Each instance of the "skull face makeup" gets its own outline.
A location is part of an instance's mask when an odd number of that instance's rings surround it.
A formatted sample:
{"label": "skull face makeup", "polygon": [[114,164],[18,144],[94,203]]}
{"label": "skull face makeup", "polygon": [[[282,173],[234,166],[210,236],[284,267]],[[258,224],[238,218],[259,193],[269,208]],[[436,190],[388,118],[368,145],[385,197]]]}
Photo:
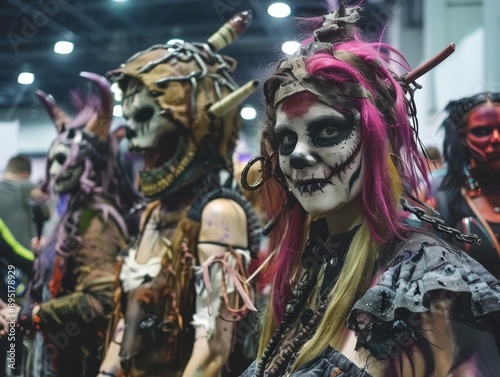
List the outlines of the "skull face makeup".
{"label": "skull face makeup", "polygon": [[48,155],[48,166],[49,174],[54,186],[55,193],[68,193],[79,189],[80,179],[84,170],[84,161],[74,153],[79,150],[79,144],[82,140],[82,132],[78,130],[70,130],[64,132],[55,140],[50,149]]}
{"label": "skull face makeup", "polygon": [[[340,207],[345,206],[360,194],[363,170],[360,135],[359,126],[353,122],[352,118],[347,117],[331,107],[317,100],[308,92],[302,92],[286,99],[277,106],[275,131],[279,146],[279,164],[291,191],[306,212],[319,215],[333,212]],[[294,113],[295,105],[299,99],[308,109],[300,115]]]}
{"label": "skull face makeup", "polygon": [[500,105],[487,102],[471,110],[466,119],[465,130],[466,135],[465,140],[472,157],[471,165],[473,168],[482,166],[492,170],[500,170]]}
{"label": "skull face makeup", "polygon": [[[245,92],[246,98],[255,88],[249,91],[243,87],[239,88],[230,75],[235,67],[235,61],[227,57],[215,53],[212,44],[186,43],[156,45],[145,51],[139,52],[118,69],[109,73],[112,79],[116,80],[124,92],[124,114],[128,119],[128,135],[131,149],[144,153],[144,171],[140,172],[140,190],[149,198],[166,197],[195,182],[211,171],[231,166],[231,155],[234,148],[240,123],[237,105],[243,98],[241,94]],[[223,104],[224,109],[212,112],[213,106]]]}
{"label": "skull face makeup", "polygon": [[72,92],[72,98],[75,108],[78,112],[74,118],[69,117],[57,104],[52,96],[41,91],[37,91],[37,95],[53,121],[58,134],[48,153],[47,180],[45,186],[51,181],[56,193],[74,193],[81,190],[89,194],[94,186],[108,185],[111,180],[110,174],[104,170],[111,166],[113,159],[109,160],[110,137],[109,139],[112,115],[113,99],[108,80],[103,77],[92,73],[82,72],[81,76],[93,83],[99,92],[100,98],[92,96],[85,96],[81,93]]}
{"label": "skull face makeup", "polygon": [[[186,129],[177,123],[165,116],[166,112],[158,105],[155,98],[139,80],[131,79],[125,92],[125,97],[123,109],[124,115],[128,120],[127,133],[130,149],[134,151],[142,151],[144,156],[144,170],[141,174],[141,187],[146,195],[156,195],[153,193],[169,188],[174,190],[182,186],[178,183],[188,184],[192,179],[192,175],[197,172],[196,166],[189,166],[193,161],[197,150]],[[176,179],[183,174],[183,180]]]}
{"label": "skull face makeup", "polygon": [[131,150],[143,150],[156,147],[161,137],[176,130],[176,125],[172,124],[167,118],[163,116],[164,112],[157,103],[155,99],[141,83],[139,80],[131,80],[125,92],[123,106],[123,115],[128,120],[127,125],[129,129],[128,136]]}

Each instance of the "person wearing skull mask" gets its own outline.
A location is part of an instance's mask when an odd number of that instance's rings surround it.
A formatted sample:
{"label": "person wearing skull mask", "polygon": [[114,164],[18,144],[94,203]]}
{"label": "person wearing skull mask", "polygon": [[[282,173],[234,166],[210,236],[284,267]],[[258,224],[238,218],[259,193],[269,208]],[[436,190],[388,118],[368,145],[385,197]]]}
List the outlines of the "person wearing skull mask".
{"label": "person wearing skull mask", "polygon": [[112,310],[116,259],[118,252],[126,247],[129,236],[123,214],[138,198],[131,189],[122,186],[121,171],[117,163],[117,142],[110,130],[112,115],[113,99],[109,83],[103,76],[84,72],[80,75],[92,82],[99,92],[101,98],[72,91],[72,101],[79,114],[72,119],[59,108],[51,96],[41,91],[37,94],[54,122],[58,133],[48,152],[47,178],[42,188],[45,192],[51,186],[56,194],[69,196],[68,206],[35,262],[33,280],[29,287],[26,305],[19,314],[18,325],[29,337],[28,354],[25,361],[24,372],[27,377],[69,376],[96,377],[100,363],[99,353],[104,342],[102,335],[107,327],[109,316]]}
{"label": "person wearing skull mask", "polygon": [[[393,62],[402,57],[389,44],[364,42],[355,26],[359,18],[358,9],[340,7],[336,12],[310,21],[315,29],[313,39],[305,41],[298,52],[281,62],[263,85],[267,112],[261,140],[262,186],[265,206],[272,221],[264,229],[269,230],[273,284],[272,298],[264,315],[259,355],[243,376],[357,376],[496,376],[500,361],[492,327],[500,312],[500,288],[496,279],[478,263],[458,249],[431,234],[407,228],[399,215],[399,202],[408,210],[414,210],[403,196],[405,185],[416,189],[426,168],[419,154],[408,113],[414,117],[413,101],[404,96],[413,90],[411,85],[423,70],[416,69],[403,76],[396,75]],[[243,186],[256,188],[260,185],[242,182]]]}
{"label": "person wearing skull mask", "polygon": [[481,93],[473,96],[451,101],[446,107],[447,116],[442,125],[445,131],[445,136],[443,144],[444,156],[449,168],[436,197],[437,208],[445,218],[446,222],[468,233],[477,233],[483,241],[482,245],[457,244],[498,278],[500,278],[500,93]]}
{"label": "person wearing skull mask", "polygon": [[232,156],[240,124],[238,104],[255,89],[257,83],[253,81],[239,89],[231,76],[236,62],[215,52],[244,31],[251,19],[251,11],[245,11],[236,15],[205,43],[178,42],[165,45],[156,45],[135,55],[119,68],[108,74],[123,90],[123,112],[127,120],[127,135],[131,150],[142,151],[144,158],[144,170],[140,172],[139,188],[150,201],[143,215],[139,239],[123,257],[115,319],[119,321],[107,355],[101,367],[101,376],[121,374],[129,376],[219,376],[229,356],[235,324],[249,309],[254,310],[251,287],[245,283],[250,257],[258,251],[260,234],[258,221],[249,203],[238,193],[232,180]]}

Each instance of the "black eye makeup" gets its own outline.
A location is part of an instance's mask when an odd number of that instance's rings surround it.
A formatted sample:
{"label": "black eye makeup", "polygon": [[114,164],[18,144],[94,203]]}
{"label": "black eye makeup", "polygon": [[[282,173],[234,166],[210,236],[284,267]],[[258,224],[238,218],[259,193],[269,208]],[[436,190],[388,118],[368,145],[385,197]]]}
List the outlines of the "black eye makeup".
{"label": "black eye makeup", "polygon": [[54,157],[54,161],[56,161],[61,165],[63,165],[65,163],[66,159],[66,155],[62,153],[58,152]]}
{"label": "black eye makeup", "polygon": [[297,142],[297,134],[288,129],[284,128],[280,128],[276,133],[276,137],[278,141],[279,145],[279,153],[282,155],[290,155],[293,151]]}
{"label": "black eye makeup", "polygon": [[344,117],[334,117],[330,116],[328,117],[323,117],[315,119],[308,123],[308,134],[313,144],[318,147],[330,147],[338,144],[350,136],[353,130],[354,124],[351,120]]}
{"label": "black eye makeup", "polygon": [[493,127],[489,126],[478,126],[480,127],[471,128],[469,132],[473,135],[477,137],[483,137],[490,136],[493,132]]}

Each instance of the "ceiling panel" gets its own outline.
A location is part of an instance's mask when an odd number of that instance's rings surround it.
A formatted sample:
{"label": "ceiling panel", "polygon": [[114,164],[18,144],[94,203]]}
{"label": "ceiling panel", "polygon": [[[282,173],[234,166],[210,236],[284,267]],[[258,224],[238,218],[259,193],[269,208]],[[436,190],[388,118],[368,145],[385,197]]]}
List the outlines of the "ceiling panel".
{"label": "ceiling panel", "polygon": [[[239,64],[235,76],[236,81],[241,84],[251,79],[264,77],[270,63],[278,60],[280,56],[279,47],[283,41],[294,38],[298,32],[292,17],[325,14],[327,4],[335,4],[334,0],[287,1],[292,9],[292,15],[286,19],[276,19],[269,16],[266,10],[271,1],[249,0],[132,0],[121,2],[106,0],[1,0],[0,5],[0,94],[0,108],[4,118],[14,117],[17,110],[37,106],[34,90],[38,88],[50,93],[64,106],[68,106],[68,91],[76,86],[89,85],[77,77],[80,71],[89,71],[101,74],[116,67],[136,52],[147,48],[153,44],[165,42],[172,38],[181,38],[192,42],[203,41],[227,20],[230,16],[238,11],[249,9],[253,10],[254,22],[241,39],[221,52],[238,59]],[[53,52],[53,44],[60,39],[70,39],[76,46],[71,55],[58,55]],[[17,75],[24,69],[34,72],[36,79],[32,85],[22,86],[17,83]],[[253,99],[258,103],[259,94]]]}

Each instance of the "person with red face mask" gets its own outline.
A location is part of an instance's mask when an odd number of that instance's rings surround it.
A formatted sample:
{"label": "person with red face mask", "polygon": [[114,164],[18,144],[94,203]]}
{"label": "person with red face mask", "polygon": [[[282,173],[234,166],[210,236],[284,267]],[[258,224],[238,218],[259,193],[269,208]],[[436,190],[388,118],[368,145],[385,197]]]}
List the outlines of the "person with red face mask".
{"label": "person with red face mask", "polygon": [[448,165],[448,171],[436,196],[437,206],[448,225],[455,226],[463,231],[478,234],[482,241],[482,245],[473,245],[456,242],[456,245],[462,248],[499,279],[500,275],[500,93],[481,93],[470,97],[452,101],[445,107],[448,114],[442,125],[445,131],[445,137],[443,145],[444,157]]}

